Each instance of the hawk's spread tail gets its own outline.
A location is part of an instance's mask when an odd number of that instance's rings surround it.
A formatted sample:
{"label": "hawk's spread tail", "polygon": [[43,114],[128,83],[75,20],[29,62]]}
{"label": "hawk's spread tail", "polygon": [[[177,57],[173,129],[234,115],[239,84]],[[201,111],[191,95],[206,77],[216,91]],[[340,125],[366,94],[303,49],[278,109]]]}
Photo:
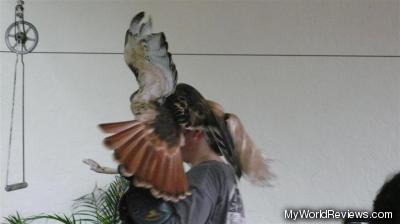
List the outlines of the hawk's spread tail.
{"label": "hawk's spread tail", "polygon": [[114,134],[104,139],[104,144],[109,148],[114,150],[114,158],[124,166],[122,172],[128,176],[135,175],[134,182],[135,186],[149,188],[154,196],[169,201],[177,201],[184,198],[190,194],[186,177],[184,172],[182,160],[180,152],[181,143],[182,139],[172,144],[160,138],[154,128],[149,121],[140,122],[142,121],[132,120],[134,121],[119,122],[115,123],[101,124],[100,127],[104,132]]}

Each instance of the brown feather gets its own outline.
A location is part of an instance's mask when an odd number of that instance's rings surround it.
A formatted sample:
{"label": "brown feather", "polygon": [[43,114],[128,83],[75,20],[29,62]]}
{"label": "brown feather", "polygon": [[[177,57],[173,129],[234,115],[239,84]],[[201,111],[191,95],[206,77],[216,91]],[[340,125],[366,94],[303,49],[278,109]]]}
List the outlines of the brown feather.
{"label": "brown feather", "polygon": [[138,143],[137,147],[132,150],[131,151],[124,159],[125,160],[119,161],[123,164],[126,164],[127,167],[126,168],[129,173],[135,174],[139,168],[140,164],[143,159],[147,154],[146,148],[148,143],[144,140],[142,140]]}
{"label": "brown feather", "polygon": [[168,160],[169,164],[170,164],[167,172],[165,186],[165,191],[167,192],[171,192],[172,195],[175,195],[174,186],[176,177],[175,170],[176,165],[175,162],[175,157],[169,157]]}
{"label": "brown feather", "polygon": [[141,126],[139,129],[138,126],[134,126],[132,127],[127,129],[110,136],[104,139],[104,143],[108,148],[113,149],[121,147],[122,145],[126,143],[139,131],[145,127]]}
{"label": "brown feather", "polygon": [[155,151],[151,146],[147,146],[146,148],[146,152],[142,159],[138,168],[137,172],[135,172],[135,175],[139,176],[144,181],[146,181],[148,173],[149,164],[150,164],[155,152],[153,151]]}
{"label": "brown feather", "polygon": [[115,133],[120,132],[129,128],[139,123],[135,120],[130,120],[132,121],[128,121],[111,123],[100,124],[99,127],[103,132],[108,133]]}
{"label": "brown feather", "polygon": [[[177,164],[177,157],[173,157],[173,166],[172,173],[173,173],[171,177],[171,182],[176,183],[177,183],[178,175],[179,175],[178,171],[179,167],[179,164]],[[173,195],[178,195],[179,191],[179,189],[175,188],[173,188],[171,192],[172,192]]]}
{"label": "brown feather", "polygon": [[207,102],[214,114],[219,117],[224,117],[224,110],[222,106],[214,101],[210,100],[207,100]]}
{"label": "brown feather", "polygon": [[125,144],[118,148],[114,150],[114,159],[118,161],[122,161],[131,151],[133,148],[133,146],[137,144],[137,140],[135,139],[129,139]]}
{"label": "brown feather", "polygon": [[258,150],[256,146],[250,137],[247,133],[242,123],[238,117],[233,114],[229,114],[229,119],[228,117],[227,123],[232,134],[235,146],[235,150],[238,152],[240,163],[242,169],[245,174],[245,178],[249,180],[251,183],[262,186],[268,185],[271,178],[275,177],[270,171],[269,166],[262,152]]}
{"label": "brown feather", "polygon": [[162,189],[161,193],[168,192],[167,188],[169,187],[168,184],[170,184],[170,169],[172,165],[171,162],[171,158],[167,156],[165,159],[165,164],[163,170],[164,170],[164,174],[162,184],[164,187],[164,189]]}
{"label": "brown feather", "polygon": [[156,150],[158,151],[155,151],[155,154],[152,161],[151,162],[150,166],[149,164],[149,169],[148,174],[146,180],[147,182],[152,183],[153,183],[154,186],[157,187],[155,184],[155,177],[159,170],[157,170],[157,168],[160,169],[158,166],[159,162],[160,164],[160,159],[162,159],[162,152],[160,150]]}
{"label": "brown feather", "polygon": [[132,136],[133,137],[129,140],[123,145],[116,149],[115,148],[114,155],[115,159],[118,161],[124,161],[125,159],[134,148],[144,139],[145,135],[145,131],[142,129],[143,130],[139,130]]}
{"label": "brown feather", "polygon": [[[227,114],[228,116],[227,123],[233,139],[234,143],[234,147],[239,157],[240,167],[244,173],[244,177],[254,184],[264,186],[270,184],[267,182],[275,176],[270,172],[269,165],[263,154],[256,146],[246,131],[242,123],[238,117],[234,114]],[[225,117],[225,113],[223,107],[219,104],[211,100],[207,100],[208,104],[214,113],[215,114],[220,117]]]}
{"label": "brown feather", "polygon": [[[156,172],[154,173],[154,177],[151,179],[153,179],[155,188],[160,189],[163,183],[163,174],[162,169],[164,168],[166,159],[167,158],[161,151],[160,153],[160,157],[156,167]],[[176,184],[179,186],[179,183]]]}
{"label": "brown feather", "polygon": [[120,122],[100,125],[102,128],[111,133],[116,133],[103,140],[107,147],[115,149],[114,154],[115,159],[122,164],[124,173],[131,175],[135,175],[135,179],[134,184],[139,187],[149,188],[155,197],[161,198],[171,201],[177,201],[189,195],[189,189],[186,177],[183,168],[183,162],[180,153],[180,148],[183,136],[180,134],[175,134],[179,139],[172,141],[164,141],[156,132],[149,121],[132,121],[128,122]]}

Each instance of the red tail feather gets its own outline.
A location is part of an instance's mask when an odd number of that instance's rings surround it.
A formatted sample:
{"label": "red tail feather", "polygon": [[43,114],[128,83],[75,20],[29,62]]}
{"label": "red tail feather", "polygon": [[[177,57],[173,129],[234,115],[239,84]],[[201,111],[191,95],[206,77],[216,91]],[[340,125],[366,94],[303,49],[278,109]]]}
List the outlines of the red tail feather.
{"label": "red tail feather", "polygon": [[119,122],[99,125],[105,132],[114,134],[104,139],[104,144],[108,147],[115,150],[114,155],[115,159],[123,165],[125,173],[135,175],[135,180],[134,184],[140,187],[150,188],[154,196],[166,200],[176,201],[182,199],[190,194],[187,180],[183,168],[183,164],[180,153],[181,138],[175,145],[168,144],[156,134],[151,126],[147,122],[133,121]]}

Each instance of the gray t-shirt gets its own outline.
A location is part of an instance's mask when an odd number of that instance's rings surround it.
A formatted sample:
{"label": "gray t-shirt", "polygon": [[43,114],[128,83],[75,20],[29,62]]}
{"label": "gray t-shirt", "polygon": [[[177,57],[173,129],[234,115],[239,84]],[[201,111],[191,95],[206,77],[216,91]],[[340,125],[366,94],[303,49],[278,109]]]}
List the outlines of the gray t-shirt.
{"label": "gray t-shirt", "polygon": [[181,201],[172,204],[175,209],[177,217],[182,224],[245,224],[243,204],[237,185],[235,174],[233,168],[228,164],[218,161],[205,161],[190,169],[187,173],[187,175],[192,195]]}

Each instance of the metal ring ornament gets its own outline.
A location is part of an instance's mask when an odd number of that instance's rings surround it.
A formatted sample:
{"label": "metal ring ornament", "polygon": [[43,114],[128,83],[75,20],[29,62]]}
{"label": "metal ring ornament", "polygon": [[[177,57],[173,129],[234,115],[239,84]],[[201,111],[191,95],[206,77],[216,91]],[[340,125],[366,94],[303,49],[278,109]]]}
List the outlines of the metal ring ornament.
{"label": "metal ring ornament", "polygon": [[[5,40],[6,44],[10,51],[19,54],[26,54],[32,52],[38,44],[39,37],[38,32],[34,25],[26,21],[16,21],[7,28],[5,35]],[[33,32],[32,36],[28,35]]]}

